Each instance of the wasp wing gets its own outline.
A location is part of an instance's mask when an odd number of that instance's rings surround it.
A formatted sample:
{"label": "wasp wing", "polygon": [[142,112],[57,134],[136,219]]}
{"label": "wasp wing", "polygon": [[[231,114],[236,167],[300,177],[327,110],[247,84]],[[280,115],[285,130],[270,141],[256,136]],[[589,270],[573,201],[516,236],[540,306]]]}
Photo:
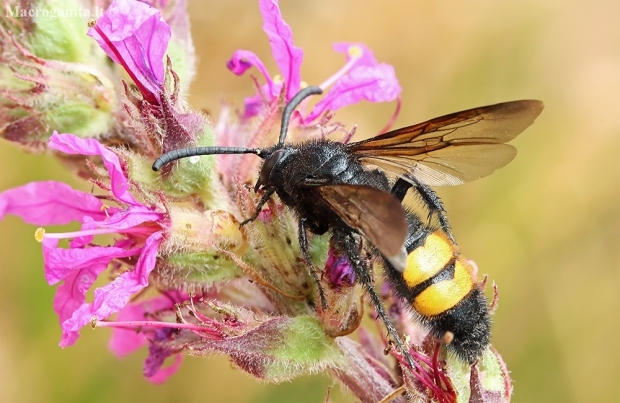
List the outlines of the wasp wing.
{"label": "wasp wing", "polygon": [[404,246],[408,231],[408,226],[404,210],[397,198],[387,192],[367,186],[359,185],[340,184],[319,186],[318,190],[322,198],[345,223],[356,230],[377,248],[381,254],[393,264],[399,270],[404,270],[407,254]]}
{"label": "wasp wing", "polygon": [[476,108],[439,117],[426,122],[392,131],[366,140],[349,144],[348,148],[362,163],[378,166],[386,171],[394,173],[406,179],[409,174],[418,180],[430,186],[455,185],[486,176],[510,162],[516,155],[516,148],[505,143],[513,139],[532,124],[543,108],[543,103],[535,100],[521,100]]}

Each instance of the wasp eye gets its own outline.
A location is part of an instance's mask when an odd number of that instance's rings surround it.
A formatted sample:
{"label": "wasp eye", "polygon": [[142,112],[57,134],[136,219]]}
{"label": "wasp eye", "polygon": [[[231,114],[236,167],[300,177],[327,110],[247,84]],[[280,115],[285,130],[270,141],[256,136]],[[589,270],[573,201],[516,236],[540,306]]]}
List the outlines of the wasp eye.
{"label": "wasp eye", "polygon": [[273,168],[280,160],[284,155],[284,150],[278,150],[271,155],[263,164],[261,170],[259,180],[260,185],[267,185]]}

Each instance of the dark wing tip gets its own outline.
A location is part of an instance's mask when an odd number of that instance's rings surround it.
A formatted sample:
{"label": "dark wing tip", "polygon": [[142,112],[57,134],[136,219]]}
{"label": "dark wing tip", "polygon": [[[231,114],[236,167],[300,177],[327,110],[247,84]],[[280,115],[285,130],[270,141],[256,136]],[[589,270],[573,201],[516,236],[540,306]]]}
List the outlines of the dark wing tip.
{"label": "dark wing tip", "polygon": [[532,108],[535,112],[534,118],[538,117],[544,108],[544,104],[543,101],[537,100],[530,100],[529,102],[531,106],[531,110]]}
{"label": "dark wing tip", "polygon": [[544,103],[539,100],[517,100],[519,101],[514,101],[503,104],[497,104],[500,105],[504,105],[508,104],[513,107],[506,110],[513,113],[522,111],[525,112],[529,112],[529,116],[531,116],[532,120],[539,116],[544,108]]}

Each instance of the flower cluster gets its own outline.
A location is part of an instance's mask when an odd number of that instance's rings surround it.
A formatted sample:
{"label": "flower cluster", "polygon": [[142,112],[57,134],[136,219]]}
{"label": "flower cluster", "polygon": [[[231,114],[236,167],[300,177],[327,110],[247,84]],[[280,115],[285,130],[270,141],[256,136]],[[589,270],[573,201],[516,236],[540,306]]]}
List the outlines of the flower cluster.
{"label": "flower cluster", "polygon": [[[103,16],[96,21],[70,31],[46,21],[0,17],[1,61],[10,79],[1,85],[0,136],[32,152],[50,150],[92,183],[98,191],[88,194],[56,181],[32,183],[0,193],[0,218],[11,213],[38,227],[79,223],[79,229],[56,234],[38,228],[35,235],[43,249],[45,278],[50,285],[58,284],[53,304],[62,328],[60,347],[73,346],[84,326],[113,327],[110,349],[121,356],[147,345],[150,353],[144,364],[144,375],[153,382],[163,382],[180,367],[182,354],[207,355],[216,352],[227,355],[240,369],[269,382],[281,382],[305,374],[328,371],[362,401],[403,400],[402,391],[421,401],[503,401],[509,399],[511,388],[508,374],[498,354],[489,350],[475,366],[466,365],[438,348],[413,322],[393,292],[383,293],[392,319],[402,333],[410,334],[415,368],[385,340],[360,327],[367,303],[347,260],[329,248],[329,236],[314,236],[309,240],[313,265],[324,268],[320,281],[328,303],[325,309],[317,299],[317,287],[300,256],[295,216],[276,200],[269,201],[257,219],[242,227],[238,224],[253,215],[258,197],[249,185],[255,182],[257,159],[255,155],[229,155],[176,162],[157,175],[149,169],[153,159],[165,152],[184,147],[210,145],[262,147],[275,143],[283,105],[305,85],[301,78],[302,49],[294,45],[292,31],[281,16],[277,0],[259,0],[259,9],[280,75],[272,76],[257,55],[247,50],[236,51],[226,65],[237,76],[255,67],[263,78],[240,112],[225,104],[216,124],[187,105],[182,94],[192,77],[194,57],[184,1],[169,3],[164,11],[137,0],[114,0]],[[325,137],[346,126],[333,120],[336,110],[363,101],[400,103],[400,88],[392,66],[377,61],[368,47],[358,43],[336,43],[333,50],[346,56],[342,67],[320,85],[326,94],[311,108],[305,103],[293,114],[289,138],[294,141]],[[90,299],[86,295],[102,277],[111,281],[94,289]],[[123,69],[132,82],[122,81],[119,68]],[[346,336],[358,331],[360,343]],[[56,47],[42,47],[54,37]],[[117,64],[111,69],[105,55]],[[346,142],[354,133],[345,131]]]}

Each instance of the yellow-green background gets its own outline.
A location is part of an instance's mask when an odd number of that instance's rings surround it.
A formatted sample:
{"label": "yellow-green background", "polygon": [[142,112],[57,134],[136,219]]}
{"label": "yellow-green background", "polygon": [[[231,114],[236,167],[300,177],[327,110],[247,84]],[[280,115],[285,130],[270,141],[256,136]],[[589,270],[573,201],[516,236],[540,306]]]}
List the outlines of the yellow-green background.
{"label": "yellow-green background", "polygon": [[[616,0],[499,1],[495,0],[360,1],[282,1],[281,7],[286,20],[293,28],[296,44],[304,49],[303,80],[316,85],[342,66],[342,58],[331,51],[332,41],[359,41],[367,44],[381,61],[394,65],[403,90],[403,107],[396,126],[402,126],[465,108],[524,98],[543,99],[546,108],[534,125],[512,143],[520,150],[515,161],[486,179],[441,191],[463,253],[477,262],[481,270],[500,285],[500,307],[494,319],[493,342],[505,359],[512,374],[515,402],[620,402],[620,356],[619,352],[620,268],[620,3]],[[322,402],[331,379],[318,375],[282,385],[264,385],[233,369],[224,358],[186,358],[179,373],[162,386],[153,386],[140,376],[145,351],[117,360],[106,348],[109,331],[84,329],[76,346],[63,350],[56,347],[61,333],[51,306],[54,290],[43,280],[40,247],[33,239],[34,228],[10,216],[0,226],[0,402]],[[256,1],[189,1],[194,37],[200,62],[190,94],[191,105],[217,113],[222,98],[240,103],[252,90],[250,79],[233,76],[224,64],[235,49],[254,50],[276,74]],[[5,142],[0,142],[0,191],[33,180],[53,179],[72,180],[53,158],[28,156]],[[358,135],[373,136],[391,116],[393,105],[361,105],[338,113],[339,121],[359,124]],[[332,394],[334,402],[352,401],[335,389]]]}

